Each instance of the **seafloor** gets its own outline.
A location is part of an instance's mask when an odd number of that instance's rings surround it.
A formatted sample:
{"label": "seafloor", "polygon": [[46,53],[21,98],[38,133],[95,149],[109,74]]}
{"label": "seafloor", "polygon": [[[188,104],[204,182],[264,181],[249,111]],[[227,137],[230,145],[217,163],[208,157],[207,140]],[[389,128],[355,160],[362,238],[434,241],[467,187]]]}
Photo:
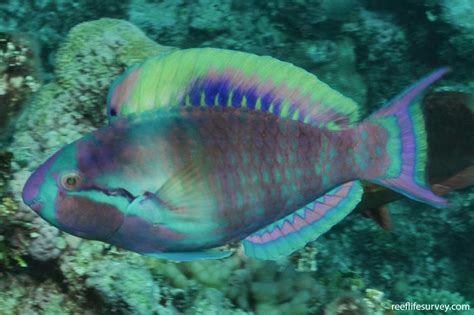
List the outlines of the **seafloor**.
{"label": "seafloor", "polygon": [[[474,1],[470,0],[364,0],[270,0],[266,1],[208,0],[137,0],[115,1],[5,0],[0,4],[0,314],[357,314],[392,314],[390,304],[409,301],[420,303],[470,303],[474,308],[474,189],[467,188],[448,194],[451,208],[439,209],[404,200],[389,205],[395,227],[387,232],[357,213],[351,215],[325,235],[287,259],[277,262],[256,261],[238,254],[225,260],[177,264],[124,251],[99,242],[82,240],[63,233],[42,220],[21,202],[21,188],[29,174],[55,150],[105,123],[105,99],[110,82],[128,66],[149,57],[188,47],[221,47],[273,56],[305,68],[336,89],[356,100],[368,113],[428,72],[440,66],[451,66],[452,72],[432,90],[432,100],[444,93],[461,96],[465,106],[473,108],[474,80]],[[447,149],[443,157],[448,168],[452,155],[472,154],[472,150],[450,147],[452,139],[443,138]],[[433,130],[449,130],[442,117],[431,123]],[[474,146],[468,124],[462,144]]]}

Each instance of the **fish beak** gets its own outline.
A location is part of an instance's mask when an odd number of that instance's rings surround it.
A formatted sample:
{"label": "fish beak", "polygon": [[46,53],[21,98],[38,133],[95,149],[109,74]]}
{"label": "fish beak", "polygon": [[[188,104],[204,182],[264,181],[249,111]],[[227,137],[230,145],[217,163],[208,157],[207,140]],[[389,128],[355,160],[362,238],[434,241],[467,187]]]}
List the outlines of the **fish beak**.
{"label": "fish beak", "polygon": [[42,210],[43,206],[43,204],[36,194],[36,188],[33,187],[27,183],[24,188],[23,191],[22,196],[23,202],[36,212],[38,213]]}
{"label": "fish beak", "polygon": [[40,188],[44,185],[47,174],[58,157],[61,151],[58,151],[35,171],[29,177],[25,184],[22,192],[22,196],[23,202],[37,212],[38,212],[43,208],[43,204],[46,200],[41,200],[40,195]]}
{"label": "fish beak", "polygon": [[22,196],[23,202],[31,208],[36,212],[40,212],[43,207],[42,201],[40,200],[39,193],[39,188],[45,175],[41,172],[36,171],[30,176],[25,185],[22,192]]}
{"label": "fish beak", "polygon": [[36,200],[32,201],[31,203],[27,204],[30,208],[34,210],[35,212],[40,213],[43,208],[43,204],[40,202]]}

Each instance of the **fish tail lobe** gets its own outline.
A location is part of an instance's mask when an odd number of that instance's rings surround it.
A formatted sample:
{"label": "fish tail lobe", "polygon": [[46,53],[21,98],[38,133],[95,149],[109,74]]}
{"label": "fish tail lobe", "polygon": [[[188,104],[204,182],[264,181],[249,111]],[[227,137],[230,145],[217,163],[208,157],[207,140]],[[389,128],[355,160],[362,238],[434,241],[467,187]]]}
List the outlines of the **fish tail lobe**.
{"label": "fish tail lobe", "polygon": [[365,146],[362,151],[360,148],[356,154],[362,162],[370,165],[365,169],[361,168],[360,173],[361,178],[386,187],[410,198],[437,207],[445,207],[449,204],[445,199],[433,193],[426,180],[425,173],[428,147],[423,113],[420,106],[422,93],[433,83],[442,77],[450,69],[446,68],[440,68],[420,80],[389,102],[382,108],[369,117],[357,127],[361,141]]}

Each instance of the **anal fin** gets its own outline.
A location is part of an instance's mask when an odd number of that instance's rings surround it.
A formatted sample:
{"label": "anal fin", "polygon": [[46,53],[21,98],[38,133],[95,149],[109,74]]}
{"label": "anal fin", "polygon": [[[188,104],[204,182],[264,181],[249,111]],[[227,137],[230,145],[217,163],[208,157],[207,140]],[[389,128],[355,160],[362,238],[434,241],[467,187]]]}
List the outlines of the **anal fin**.
{"label": "anal fin", "polygon": [[183,262],[201,260],[222,259],[228,257],[234,253],[231,251],[205,250],[207,251],[173,252],[164,252],[146,253],[142,253],[145,255],[151,257],[170,260],[179,262]]}
{"label": "anal fin", "polygon": [[242,241],[246,255],[254,258],[266,260],[275,260],[288,255],[303,247],[323,234],[349,214],[357,205],[360,201],[363,193],[363,188],[359,181],[353,181],[342,185],[330,191],[313,202],[287,216],[252,234]]}

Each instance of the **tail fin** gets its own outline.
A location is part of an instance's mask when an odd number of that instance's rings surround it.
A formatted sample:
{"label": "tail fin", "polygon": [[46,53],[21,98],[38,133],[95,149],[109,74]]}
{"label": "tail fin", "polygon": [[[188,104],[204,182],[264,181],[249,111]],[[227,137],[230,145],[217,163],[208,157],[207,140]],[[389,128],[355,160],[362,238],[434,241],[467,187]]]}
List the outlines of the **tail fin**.
{"label": "tail fin", "polygon": [[[366,119],[361,125],[362,132],[371,134],[371,128],[384,129],[387,136],[376,138],[375,143],[378,147],[373,146],[379,157],[380,164],[377,173],[365,173],[366,179],[380,185],[387,187],[408,197],[437,207],[447,207],[447,201],[432,192],[425,180],[425,173],[427,154],[427,144],[425,126],[422,111],[419,105],[420,95],[431,84],[443,76],[450,69],[442,67],[422,79],[389,102],[381,109]],[[381,154],[383,147],[385,147],[385,153]]]}

